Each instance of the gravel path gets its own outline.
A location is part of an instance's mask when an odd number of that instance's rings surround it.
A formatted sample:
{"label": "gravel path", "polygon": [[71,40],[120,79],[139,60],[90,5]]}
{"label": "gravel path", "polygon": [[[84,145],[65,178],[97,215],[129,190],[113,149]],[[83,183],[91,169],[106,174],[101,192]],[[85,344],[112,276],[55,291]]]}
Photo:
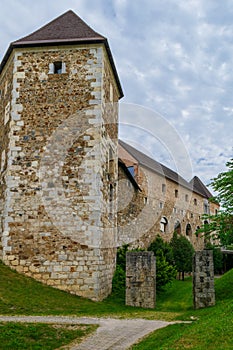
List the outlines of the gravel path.
{"label": "gravel path", "polygon": [[84,340],[81,344],[70,347],[70,350],[126,350],[141,338],[155,330],[174,323],[176,322],[171,322],[137,319],[129,319],[99,318],[80,317],[58,316],[0,316],[0,322],[22,322],[37,323],[35,322],[58,324],[98,324],[99,326],[96,332]]}

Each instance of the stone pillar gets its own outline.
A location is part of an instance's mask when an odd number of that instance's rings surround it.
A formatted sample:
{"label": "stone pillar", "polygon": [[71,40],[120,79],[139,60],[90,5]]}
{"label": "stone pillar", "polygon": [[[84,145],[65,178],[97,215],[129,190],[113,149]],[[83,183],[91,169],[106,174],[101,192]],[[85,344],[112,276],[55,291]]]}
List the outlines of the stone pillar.
{"label": "stone pillar", "polygon": [[193,261],[193,303],[195,309],[203,308],[215,305],[215,300],[214,277],[213,250],[204,250],[202,251],[198,251],[194,254]]}
{"label": "stone pillar", "polygon": [[127,252],[126,259],[126,305],[137,307],[150,308],[154,308],[156,299],[156,262],[155,257],[153,252]]}

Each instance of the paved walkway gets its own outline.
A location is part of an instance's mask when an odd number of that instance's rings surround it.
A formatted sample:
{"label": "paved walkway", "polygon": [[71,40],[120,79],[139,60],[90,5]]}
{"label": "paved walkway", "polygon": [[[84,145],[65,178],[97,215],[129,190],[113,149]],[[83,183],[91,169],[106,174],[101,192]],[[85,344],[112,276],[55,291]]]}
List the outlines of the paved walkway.
{"label": "paved walkway", "polygon": [[157,329],[165,327],[176,322],[171,322],[137,319],[129,319],[99,318],[91,318],[87,317],[79,318],[80,317],[58,316],[0,316],[0,322],[22,322],[37,323],[35,322],[58,324],[99,324],[97,331],[78,345],[72,345],[69,350],[126,350],[141,338]]}

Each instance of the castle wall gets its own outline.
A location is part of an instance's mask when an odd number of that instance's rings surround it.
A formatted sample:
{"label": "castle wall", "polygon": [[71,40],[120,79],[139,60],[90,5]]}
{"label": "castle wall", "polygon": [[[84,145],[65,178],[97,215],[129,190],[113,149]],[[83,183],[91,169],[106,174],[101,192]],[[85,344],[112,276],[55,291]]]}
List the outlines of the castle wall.
{"label": "castle wall", "polygon": [[[206,200],[200,195],[183,186],[176,183],[146,168],[139,165],[136,177],[137,182],[142,190],[142,192],[137,191],[126,184],[130,182],[124,174],[119,172],[119,179],[126,177],[124,181],[121,180],[121,190],[119,194],[119,201],[121,210],[118,211],[118,245],[129,244],[133,248],[139,247],[146,249],[158,234],[166,241],[170,241],[175,230],[180,234],[185,236],[193,245],[196,250],[201,250],[204,246],[204,241],[202,237],[196,234],[197,229],[202,226],[203,221],[202,216],[204,213],[204,203]],[[161,224],[161,218],[165,218],[167,223]],[[131,166],[130,161],[127,166]],[[127,206],[122,204],[127,202]],[[215,210],[211,207],[211,211]]]}
{"label": "castle wall", "polygon": [[[4,130],[3,144],[7,151],[7,170],[1,173],[2,183],[0,195],[2,210],[2,258],[5,263],[20,272],[60,289],[96,300],[101,300],[110,293],[112,276],[115,266],[115,254],[116,226],[109,225],[112,218],[116,218],[116,200],[110,205],[109,147],[113,158],[111,169],[111,180],[115,188],[111,196],[116,196],[117,158],[117,126],[112,135],[105,124],[109,114],[113,114],[113,120],[117,121],[117,109],[118,93],[104,49],[100,44],[95,47],[68,47],[34,48],[14,51],[14,67],[9,65],[2,74],[1,86],[5,84],[4,79],[9,80],[9,94],[1,109],[1,123],[6,102],[10,102],[10,116],[9,124]],[[63,74],[50,74],[51,66],[55,61],[65,63],[65,68]],[[12,84],[9,78],[13,71]],[[110,94],[115,103],[110,100]]]}

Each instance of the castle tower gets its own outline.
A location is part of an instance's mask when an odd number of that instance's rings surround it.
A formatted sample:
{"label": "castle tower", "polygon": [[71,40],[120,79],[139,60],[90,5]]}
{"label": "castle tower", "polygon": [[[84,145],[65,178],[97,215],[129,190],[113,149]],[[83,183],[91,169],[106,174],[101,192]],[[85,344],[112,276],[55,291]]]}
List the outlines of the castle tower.
{"label": "castle tower", "polygon": [[118,118],[118,101],[123,95],[118,76],[106,38],[95,32],[72,11],[69,11],[30,35],[12,43],[7,50],[0,67],[0,220],[0,258],[8,265],[18,271],[54,287],[95,300],[101,300],[111,292],[111,282],[115,267],[116,241],[116,201]]}

